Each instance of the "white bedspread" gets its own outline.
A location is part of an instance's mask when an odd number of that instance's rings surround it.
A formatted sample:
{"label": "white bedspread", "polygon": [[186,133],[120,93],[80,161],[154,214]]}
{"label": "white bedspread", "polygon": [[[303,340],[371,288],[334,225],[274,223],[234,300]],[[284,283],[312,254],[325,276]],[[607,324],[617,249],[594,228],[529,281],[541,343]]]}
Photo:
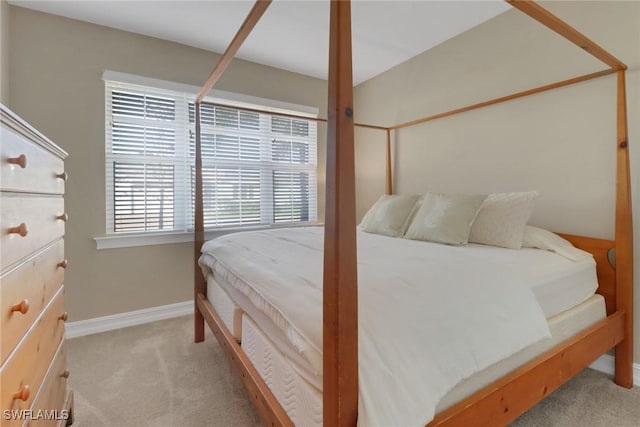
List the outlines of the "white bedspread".
{"label": "white bedspread", "polygon": [[[533,294],[511,263],[477,247],[459,247],[387,237],[358,232],[359,378],[359,426],[421,426],[433,419],[438,401],[461,380],[550,335],[545,318]],[[278,325],[321,375],[323,229],[315,227],[270,230],[230,234],[205,243],[200,261],[203,269],[213,271],[246,295]],[[558,257],[548,252],[535,251],[547,256]]]}

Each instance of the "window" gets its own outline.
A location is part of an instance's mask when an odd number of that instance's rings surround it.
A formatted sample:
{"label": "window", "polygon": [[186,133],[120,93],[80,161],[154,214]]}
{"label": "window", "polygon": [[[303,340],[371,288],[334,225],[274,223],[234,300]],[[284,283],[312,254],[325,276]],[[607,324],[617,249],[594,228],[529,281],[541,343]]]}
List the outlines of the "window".
{"label": "window", "polygon": [[[272,114],[243,111],[240,107],[201,105],[204,210],[205,228],[315,221],[317,208],[316,141],[316,121],[285,117]],[[107,233],[162,231],[184,231],[193,228],[193,216],[195,169],[195,109],[192,94],[106,80],[106,161]]]}

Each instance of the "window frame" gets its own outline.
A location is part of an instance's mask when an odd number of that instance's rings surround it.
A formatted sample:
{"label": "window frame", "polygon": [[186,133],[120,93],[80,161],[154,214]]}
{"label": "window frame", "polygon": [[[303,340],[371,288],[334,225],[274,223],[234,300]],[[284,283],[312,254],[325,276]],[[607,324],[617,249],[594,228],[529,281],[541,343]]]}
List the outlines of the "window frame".
{"label": "window frame", "polygon": [[[114,197],[113,179],[109,182],[106,169],[109,161],[113,162],[109,155],[110,142],[109,113],[110,103],[108,81],[123,85],[145,86],[160,92],[171,91],[187,100],[181,110],[185,110],[183,127],[187,143],[180,144],[187,155],[186,174],[191,167],[188,157],[189,147],[189,135],[193,126],[189,121],[189,106],[199,89],[198,87],[106,70],[103,76],[105,84],[105,234],[94,237],[98,249],[178,243],[193,241],[192,211],[193,207],[187,203],[190,199],[188,177],[183,178],[187,185],[182,195],[175,192],[174,200],[176,223],[179,228],[168,230],[140,231],[114,231],[114,214],[107,211],[114,208],[113,202],[109,204],[109,199]],[[269,113],[295,114],[310,117],[314,125],[315,139],[313,143],[315,150],[312,154],[314,164],[310,179],[313,183],[313,202],[308,208],[313,211],[308,222],[296,222],[242,225],[232,225],[206,228],[207,239],[219,235],[243,230],[316,225],[318,196],[317,191],[318,184],[317,161],[317,124],[314,120],[319,114],[316,108],[216,90],[204,101],[239,109],[243,108],[265,110],[266,114],[260,113],[260,120],[274,118]],[[270,199],[272,203],[276,199],[272,189]],[[272,222],[274,212],[270,212]],[[176,134],[176,139],[181,138]]]}

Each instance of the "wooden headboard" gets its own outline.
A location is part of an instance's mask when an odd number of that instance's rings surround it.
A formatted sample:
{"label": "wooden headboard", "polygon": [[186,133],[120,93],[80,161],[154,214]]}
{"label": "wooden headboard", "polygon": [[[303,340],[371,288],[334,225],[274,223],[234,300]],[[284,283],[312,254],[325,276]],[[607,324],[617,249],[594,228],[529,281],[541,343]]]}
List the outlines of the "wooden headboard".
{"label": "wooden headboard", "polygon": [[608,316],[616,311],[616,271],[614,266],[612,266],[609,260],[609,252],[615,249],[615,241],[574,235],[562,234],[558,234],[562,237],[569,241],[578,248],[593,254],[596,264],[597,275],[599,286],[596,292],[605,298],[607,313]]}

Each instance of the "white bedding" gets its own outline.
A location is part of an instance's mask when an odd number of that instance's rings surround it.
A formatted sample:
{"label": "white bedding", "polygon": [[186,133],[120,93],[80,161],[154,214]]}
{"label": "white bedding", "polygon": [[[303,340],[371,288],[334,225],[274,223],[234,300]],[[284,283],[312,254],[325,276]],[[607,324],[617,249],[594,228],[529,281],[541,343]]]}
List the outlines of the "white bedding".
{"label": "white bedding", "polygon": [[539,249],[525,248],[517,250],[494,247],[482,245],[470,244],[466,248],[478,248],[478,257],[494,258],[499,261],[497,265],[504,274],[515,274],[521,276],[526,286],[531,289],[547,319],[567,310],[585,301],[594,294],[598,286],[595,261],[591,255],[574,260],[570,260],[563,256]]}
{"label": "white bedding", "polygon": [[[286,354],[282,352],[282,347],[271,340],[272,332],[264,331],[262,321],[255,321],[245,312],[242,316],[243,341],[241,346],[247,356],[274,394],[296,426],[315,427],[322,427],[322,393],[301,375],[296,362],[289,358],[290,351],[285,347]],[[594,295],[586,301],[548,320],[552,338],[548,340],[543,340],[515,354],[464,380],[445,395],[438,405],[437,413],[442,411],[502,377],[520,366],[606,317],[604,298],[600,295]],[[270,326],[271,331],[276,327]]]}
{"label": "white bedding", "polygon": [[[485,247],[457,247],[358,233],[360,385],[359,425],[423,425],[432,419],[439,400],[461,380],[550,335],[544,314],[521,273],[524,264],[562,258],[555,254],[543,251],[519,251]],[[317,371],[321,375],[322,321],[322,270],[323,230],[319,228],[297,228],[231,234],[204,244],[201,265],[243,293],[280,328]]]}

